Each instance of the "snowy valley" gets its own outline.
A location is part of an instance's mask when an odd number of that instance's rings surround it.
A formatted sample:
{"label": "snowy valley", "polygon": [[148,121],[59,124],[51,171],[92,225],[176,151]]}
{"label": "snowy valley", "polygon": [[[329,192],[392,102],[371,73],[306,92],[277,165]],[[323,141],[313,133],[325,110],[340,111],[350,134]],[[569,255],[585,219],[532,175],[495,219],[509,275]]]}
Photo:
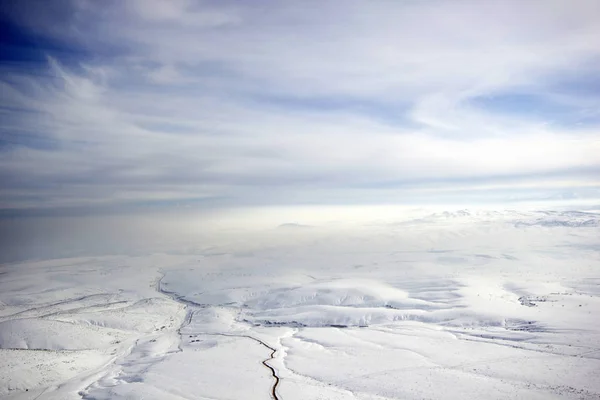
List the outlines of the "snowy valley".
{"label": "snowy valley", "polygon": [[338,399],[600,399],[600,242],[600,213],[593,211],[474,211],[460,210],[352,223],[326,222],[319,224],[281,223],[261,230],[232,232],[229,240],[199,243],[194,247],[153,254],[87,256],[8,263],[0,267],[0,397],[8,399],[275,399],[284,400]]}

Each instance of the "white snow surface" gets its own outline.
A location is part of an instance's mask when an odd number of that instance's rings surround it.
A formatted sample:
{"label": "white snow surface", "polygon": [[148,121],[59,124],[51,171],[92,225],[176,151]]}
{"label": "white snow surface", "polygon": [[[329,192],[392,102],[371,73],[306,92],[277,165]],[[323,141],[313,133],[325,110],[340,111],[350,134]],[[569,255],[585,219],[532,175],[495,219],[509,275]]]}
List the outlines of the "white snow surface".
{"label": "white snow surface", "polygon": [[304,229],[280,229],[301,224],[279,223],[258,232],[239,232],[229,240],[206,242],[191,250],[162,254],[86,257],[22,262],[0,266],[0,399],[270,399],[277,374],[276,397],[284,400],[339,399],[600,399],[600,213],[589,211],[477,211],[461,210],[352,224],[311,224]]}

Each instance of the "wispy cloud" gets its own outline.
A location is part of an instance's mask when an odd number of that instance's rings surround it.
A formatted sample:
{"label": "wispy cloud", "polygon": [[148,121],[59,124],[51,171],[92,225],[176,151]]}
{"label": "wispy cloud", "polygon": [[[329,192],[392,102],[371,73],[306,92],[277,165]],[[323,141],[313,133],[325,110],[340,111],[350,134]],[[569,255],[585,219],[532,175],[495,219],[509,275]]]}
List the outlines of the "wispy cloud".
{"label": "wispy cloud", "polygon": [[[7,42],[10,51],[2,64],[2,131],[0,166],[2,209],[95,206],[154,201],[178,202],[212,198],[231,203],[373,202],[373,196],[386,202],[458,190],[463,194],[484,187],[512,189],[539,187],[542,194],[579,191],[584,196],[599,196],[600,146],[600,98],[596,65],[600,57],[600,4],[595,1],[414,2],[362,1],[296,2],[136,1],[106,2],[76,0],[56,2],[15,2],[2,14],[26,40]],[[23,47],[44,55],[39,60],[24,59]]]}

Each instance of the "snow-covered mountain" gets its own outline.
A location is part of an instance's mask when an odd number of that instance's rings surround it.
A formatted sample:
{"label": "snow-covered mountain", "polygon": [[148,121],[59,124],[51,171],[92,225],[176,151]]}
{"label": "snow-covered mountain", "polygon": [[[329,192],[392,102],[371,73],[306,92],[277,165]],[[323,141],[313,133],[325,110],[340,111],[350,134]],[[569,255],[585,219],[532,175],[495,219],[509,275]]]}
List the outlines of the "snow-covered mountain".
{"label": "snow-covered mountain", "polygon": [[275,225],[273,229],[241,233],[229,242],[206,239],[200,246],[186,252],[175,249],[169,254],[66,258],[8,264],[0,267],[0,396],[9,399],[98,399],[141,398],[164,399],[203,398],[288,399],[458,399],[484,397],[492,399],[598,399],[600,386],[596,376],[600,368],[600,325],[594,315],[600,312],[599,251],[599,213],[576,211],[477,211],[460,210],[396,219],[384,223],[343,226],[314,225],[307,229]]}

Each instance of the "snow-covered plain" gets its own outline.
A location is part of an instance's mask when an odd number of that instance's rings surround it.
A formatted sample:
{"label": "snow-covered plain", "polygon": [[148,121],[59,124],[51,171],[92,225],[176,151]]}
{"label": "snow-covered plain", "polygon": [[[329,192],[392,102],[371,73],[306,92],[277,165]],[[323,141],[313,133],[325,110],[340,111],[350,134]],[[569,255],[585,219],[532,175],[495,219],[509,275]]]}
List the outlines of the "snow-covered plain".
{"label": "snow-covered plain", "polygon": [[0,397],[10,399],[269,399],[303,400],[320,399],[600,399],[600,214],[596,211],[467,211],[463,210],[350,223],[329,222],[310,226],[288,222],[258,231],[240,231],[182,249],[163,254],[67,258],[6,264],[0,267]]}

